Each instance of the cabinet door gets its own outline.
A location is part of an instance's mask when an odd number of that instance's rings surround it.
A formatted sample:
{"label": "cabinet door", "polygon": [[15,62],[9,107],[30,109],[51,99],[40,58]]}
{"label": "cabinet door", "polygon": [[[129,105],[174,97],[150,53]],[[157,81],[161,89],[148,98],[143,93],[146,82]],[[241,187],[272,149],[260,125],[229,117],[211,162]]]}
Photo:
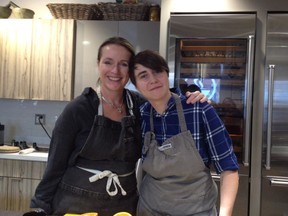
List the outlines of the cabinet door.
{"label": "cabinet door", "polygon": [[31,71],[31,80],[30,99],[51,100],[69,101],[72,97],[73,66],[74,62],[73,58],[74,34],[74,20],[61,19],[57,20],[33,20],[32,50]]}
{"label": "cabinet door", "polygon": [[36,188],[40,181],[41,180],[30,179],[12,178],[8,178],[8,191],[7,210],[10,211],[29,211],[30,208],[29,208],[31,200],[34,194]]}
{"label": "cabinet door", "polygon": [[2,177],[1,175],[0,180],[0,210],[6,210],[7,208],[7,200],[8,192],[7,187],[8,183],[7,179],[9,178],[5,177]]}
{"label": "cabinet door", "polygon": [[130,21],[120,21],[119,24],[119,36],[126,38],[128,40],[134,45],[136,53],[137,53],[146,49],[150,49],[155,51],[159,51],[159,47],[160,27],[160,22]]}
{"label": "cabinet door", "polygon": [[30,72],[31,48],[32,20],[27,19],[23,20],[15,19],[0,19],[0,98],[6,98],[25,99],[29,98]]}
{"label": "cabinet door", "polygon": [[5,159],[0,159],[0,210],[23,211],[28,211],[29,209],[31,199],[35,192],[35,190],[41,179],[45,170],[47,162],[26,161]]}
{"label": "cabinet door", "polygon": [[[136,54],[141,51],[148,49],[156,51],[159,51],[159,47],[160,27],[160,23],[158,22],[132,21],[120,21],[119,24],[119,36],[123,37],[130,41],[133,45],[135,49]],[[125,87],[132,90],[136,90],[135,86],[129,81]]]}
{"label": "cabinet door", "polygon": [[97,59],[98,49],[101,44],[110,37],[117,36],[118,34],[118,21],[87,21],[77,20],[77,27],[76,58],[75,84],[74,93],[75,97],[81,94],[85,87],[94,87],[98,78]]}

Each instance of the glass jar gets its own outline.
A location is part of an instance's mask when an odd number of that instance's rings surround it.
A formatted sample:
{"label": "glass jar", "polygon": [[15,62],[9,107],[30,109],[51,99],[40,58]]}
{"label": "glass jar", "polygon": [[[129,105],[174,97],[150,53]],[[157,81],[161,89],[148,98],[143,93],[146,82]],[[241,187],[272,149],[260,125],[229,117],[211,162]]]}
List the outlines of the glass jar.
{"label": "glass jar", "polygon": [[160,9],[159,5],[155,4],[151,4],[149,14],[149,20],[152,21],[159,21],[160,19]]}

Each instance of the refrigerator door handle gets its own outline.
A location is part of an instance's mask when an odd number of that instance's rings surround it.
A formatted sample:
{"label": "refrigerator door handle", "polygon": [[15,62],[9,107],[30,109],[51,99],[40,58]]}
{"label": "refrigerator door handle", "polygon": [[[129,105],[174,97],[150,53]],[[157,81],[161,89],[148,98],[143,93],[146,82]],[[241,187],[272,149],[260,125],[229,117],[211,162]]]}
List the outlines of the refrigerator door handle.
{"label": "refrigerator door handle", "polygon": [[265,166],[266,170],[270,170],[271,168],[271,142],[272,128],[272,124],[273,98],[274,83],[274,79],[275,65],[269,65],[269,70],[268,95],[268,110],[267,129],[267,142],[266,157],[266,161]]}
{"label": "refrigerator door handle", "polygon": [[220,181],[221,177],[220,174],[217,174],[213,172],[212,174],[211,172],[212,179],[215,181]]}
{"label": "refrigerator door handle", "polygon": [[270,180],[270,185],[273,186],[288,187],[288,179],[286,178],[279,178],[271,177]]}
{"label": "refrigerator door handle", "polygon": [[254,50],[254,35],[250,35],[249,37],[248,50],[247,72],[248,76],[247,81],[247,86],[246,105],[246,112],[245,129],[245,133],[244,150],[243,165],[245,166],[249,166],[249,161],[250,147],[249,149],[250,143],[251,121],[252,107],[252,85],[253,77],[252,70],[253,72]]}

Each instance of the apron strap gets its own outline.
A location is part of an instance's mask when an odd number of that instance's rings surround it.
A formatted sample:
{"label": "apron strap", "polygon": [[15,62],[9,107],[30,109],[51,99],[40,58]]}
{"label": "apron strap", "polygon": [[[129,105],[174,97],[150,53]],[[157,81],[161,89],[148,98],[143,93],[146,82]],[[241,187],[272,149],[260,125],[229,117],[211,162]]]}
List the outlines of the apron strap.
{"label": "apron strap", "polygon": [[[98,181],[98,180],[106,177],[108,178],[106,186],[106,190],[107,192],[110,196],[114,196],[118,194],[118,187],[120,188],[121,192],[121,193],[124,197],[127,193],[122,187],[118,177],[126,177],[133,174],[136,171],[134,170],[128,173],[120,175],[116,175],[118,174],[111,172],[110,170],[98,171],[100,170],[89,169],[77,166],[79,168],[86,171],[94,174],[93,176],[89,177],[89,182],[94,182]],[[112,184],[112,182],[115,189],[116,190],[112,191],[110,189]]]}
{"label": "apron strap", "polygon": [[[175,101],[176,105],[176,107],[178,115],[179,122],[181,130],[181,132],[187,131],[187,127],[184,114],[183,109],[180,98],[177,94],[171,92],[172,95]],[[153,133],[154,131],[153,114],[153,108],[151,105],[150,114],[150,129]]]}
{"label": "apron strap", "polygon": [[99,85],[96,89],[96,93],[97,93],[99,99],[98,114],[98,115],[102,116],[103,114],[103,109],[102,102],[101,97],[102,99],[100,87]]}
{"label": "apron strap", "polygon": [[133,107],[133,102],[132,97],[130,91],[126,89],[126,103],[129,110],[130,115],[133,116],[134,116],[133,109],[134,105]]}
{"label": "apron strap", "polygon": [[177,94],[173,93],[172,92],[172,96],[174,97],[176,103],[176,107],[178,115],[179,123],[181,128],[181,132],[187,131],[187,127],[184,114],[183,109],[180,98]]}

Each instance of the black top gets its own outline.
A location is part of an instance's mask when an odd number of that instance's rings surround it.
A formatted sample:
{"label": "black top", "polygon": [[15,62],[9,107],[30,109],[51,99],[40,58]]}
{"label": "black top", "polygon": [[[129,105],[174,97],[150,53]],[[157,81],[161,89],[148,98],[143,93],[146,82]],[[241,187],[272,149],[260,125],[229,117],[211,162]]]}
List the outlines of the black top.
{"label": "black top", "polygon": [[[56,122],[52,135],[49,151],[48,162],[43,178],[37,188],[31,203],[31,208],[41,208],[48,212],[52,211],[50,205],[52,201],[58,185],[66,169],[72,161],[75,155],[77,155],[84,145],[93,124],[94,118],[98,113],[99,99],[95,91],[91,88],[85,88],[82,94],[69,103],[66,106]],[[137,143],[141,144],[140,116],[139,107],[145,100],[136,92],[128,90],[123,91],[123,98],[126,98],[126,91],[130,91],[134,105],[133,112],[138,122],[136,125],[138,133],[139,133]],[[128,107],[126,111],[129,115]]]}

